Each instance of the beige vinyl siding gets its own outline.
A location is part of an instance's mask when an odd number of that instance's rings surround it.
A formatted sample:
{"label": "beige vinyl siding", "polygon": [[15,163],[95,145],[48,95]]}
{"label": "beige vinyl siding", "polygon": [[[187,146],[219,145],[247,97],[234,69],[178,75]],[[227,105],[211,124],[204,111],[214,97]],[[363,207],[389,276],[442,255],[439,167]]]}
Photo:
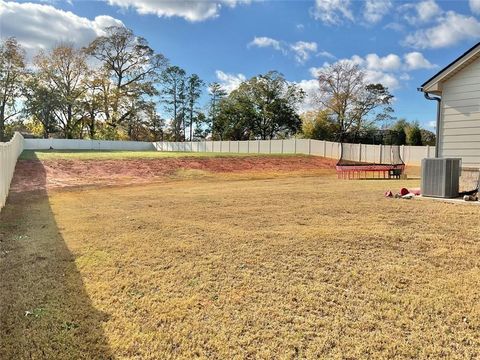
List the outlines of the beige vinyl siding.
{"label": "beige vinyl siding", "polygon": [[478,60],[465,68],[443,83],[441,116],[440,131],[440,142],[439,155],[442,157],[458,157],[462,158],[462,166],[467,167],[480,167],[480,61]]}

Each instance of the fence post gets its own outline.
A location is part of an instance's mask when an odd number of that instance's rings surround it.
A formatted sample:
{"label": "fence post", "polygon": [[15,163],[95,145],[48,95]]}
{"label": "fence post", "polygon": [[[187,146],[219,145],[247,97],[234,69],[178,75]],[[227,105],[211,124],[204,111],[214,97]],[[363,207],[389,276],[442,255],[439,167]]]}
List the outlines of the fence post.
{"label": "fence post", "polygon": [[273,153],[271,151],[271,149],[272,139],[270,137],[269,142],[269,154]]}
{"label": "fence post", "polygon": [[283,154],[284,146],[284,139],[282,139],[281,142],[281,154]]}
{"label": "fence post", "polygon": [[326,154],[326,140],[323,140],[323,157],[327,157]]}
{"label": "fence post", "polygon": [[430,156],[430,145],[427,145],[426,148],[426,158],[429,158]]}
{"label": "fence post", "polygon": [[294,154],[298,153],[297,152],[297,140],[298,139],[294,138]]}
{"label": "fence post", "polygon": [[311,155],[311,139],[308,139],[308,154]]}
{"label": "fence post", "polygon": [[257,140],[257,154],[260,154],[260,140]]}

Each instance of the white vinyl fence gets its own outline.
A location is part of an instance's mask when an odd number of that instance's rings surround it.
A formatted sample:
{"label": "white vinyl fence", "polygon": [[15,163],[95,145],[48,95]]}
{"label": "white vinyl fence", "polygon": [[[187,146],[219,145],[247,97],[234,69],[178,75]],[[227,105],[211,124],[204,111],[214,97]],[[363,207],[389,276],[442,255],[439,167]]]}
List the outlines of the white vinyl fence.
{"label": "white vinyl fence", "polygon": [[8,194],[16,163],[19,156],[23,150],[23,136],[19,133],[15,133],[14,137],[10,141],[6,143],[0,143],[0,211],[5,204]]}
{"label": "white vinyl fence", "polygon": [[[262,140],[240,141],[213,141],[191,142],[158,142],[154,143],[156,151],[177,152],[207,152],[230,153],[273,154],[304,154],[320,156],[335,159],[339,159],[341,154],[341,143],[318,140],[304,139],[290,139],[286,140]],[[391,145],[348,144],[349,152],[349,160],[364,162],[381,163],[386,161],[387,155],[391,154]],[[400,146],[400,155],[405,163],[411,165],[420,165],[422,159],[428,157],[434,157],[435,151],[435,147],[429,146]]]}
{"label": "white vinyl fence", "polygon": [[24,150],[44,150],[48,149],[65,150],[105,150],[128,151],[148,151],[155,150],[153,143],[149,142],[131,141],[118,141],[96,140],[59,139],[24,139]]}
{"label": "white vinyl fence", "polygon": [[[193,152],[239,153],[252,154],[306,154],[320,156],[335,159],[339,159],[341,152],[341,143],[320,140],[302,139],[270,140],[230,141],[171,142],[153,142],[90,140],[46,139],[24,139],[24,146],[25,150],[43,150],[47,149],[66,150],[103,150],[144,151]],[[387,155],[391,154],[391,145],[348,144],[348,152],[351,158],[348,160],[377,163],[388,162]],[[406,164],[415,165],[420,165],[422,159],[428,157],[434,157],[436,147],[424,146],[400,146],[400,155]]]}

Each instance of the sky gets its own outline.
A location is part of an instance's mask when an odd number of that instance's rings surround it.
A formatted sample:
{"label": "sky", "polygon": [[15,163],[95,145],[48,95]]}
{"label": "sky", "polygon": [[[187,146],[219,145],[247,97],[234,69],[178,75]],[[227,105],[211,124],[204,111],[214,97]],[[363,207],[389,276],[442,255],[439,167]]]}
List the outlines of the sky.
{"label": "sky", "polygon": [[[47,49],[62,42],[72,42],[78,46],[85,46],[109,25],[124,25],[146,38],[153,49],[167,57],[171,64],[184,68],[189,74],[195,73],[208,83],[218,81],[230,92],[242,81],[270,70],[276,70],[284,74],[287,80],[298,84],[309,94],[314,93],[317,85],[315,74],[321,68],[338,61],[351,61],[365,70],[367,81],[386,84],[395,97],[394,108],[396,117],[418,122],[433,130],[436,113],[436,102],[426,100],[417,89],[422,83],[480,41],[480,0],[460,1],[327,0],[207,0],[186,1],[180,0],[78,0],[8,1],[0,0],[0,39],[15,36],[31,55],[39,49]],[[309,95],[301,110],[307,110],[316,107]]]}

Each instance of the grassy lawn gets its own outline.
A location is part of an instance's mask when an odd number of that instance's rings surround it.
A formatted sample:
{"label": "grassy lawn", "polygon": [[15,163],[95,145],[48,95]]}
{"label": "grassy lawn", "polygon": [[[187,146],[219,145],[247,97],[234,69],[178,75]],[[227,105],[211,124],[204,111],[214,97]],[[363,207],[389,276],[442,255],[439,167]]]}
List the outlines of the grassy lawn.
{"label": "grassy lawn", "polygon": [[283,157],[300,156],[302,155],[286,154],[270,154],[234,153],[204,152],[170,152],[148,151],[116,151],[104,150],[100,151],[94,150],[78,150],[74,151],[70,150],[26,150],[21,154],[20,159],[25,160],[60,160],[65,159],[96,160],[136,159],[153,159],[191,157],[227,157],[262,156]]}
{"label": "grassy lawn", "polygon": [[332,173],[316,176],[307,175],[266,179],[217,176],[183,179],[162,183],[42,192],[13,193],[0,218],[0,358],[104,359],[235,358],[289,359],[294,358],[478,358],[480,354],[480,267],[479,227],[480,207],[455,205],[438,202],[382,198],[385,190],[418,185],[418,181],[338,181]]}

